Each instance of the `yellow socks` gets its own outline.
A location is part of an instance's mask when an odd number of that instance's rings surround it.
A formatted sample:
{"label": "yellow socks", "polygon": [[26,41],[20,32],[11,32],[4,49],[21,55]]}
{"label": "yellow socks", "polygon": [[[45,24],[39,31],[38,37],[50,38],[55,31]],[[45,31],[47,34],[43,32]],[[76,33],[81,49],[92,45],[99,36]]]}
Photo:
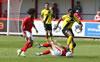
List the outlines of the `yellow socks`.
{"label": "yellow socks", "polygon": [[69,51],[73,51],[73,47],[72,36],[69,36],[67,42],[67,47],[69,44]]}
{"label": "yellow socks", "polygon": [[71,42],[69,46],[70,47],[69,50],[73,52],[73,42]]}
{"label": "yellow socks", "polygon": [[46,40],[49,44],[49,39],[47,38],[46,39]]}
{"label": "yellow socks", "polygon": [[72,36],[69,36],[67,41],[67,45],[69,45],[72,41]]}
{"label": "yellow socks", "polygon": [[50,40],[54,39],[52,38],[54,37],[50,36]]}

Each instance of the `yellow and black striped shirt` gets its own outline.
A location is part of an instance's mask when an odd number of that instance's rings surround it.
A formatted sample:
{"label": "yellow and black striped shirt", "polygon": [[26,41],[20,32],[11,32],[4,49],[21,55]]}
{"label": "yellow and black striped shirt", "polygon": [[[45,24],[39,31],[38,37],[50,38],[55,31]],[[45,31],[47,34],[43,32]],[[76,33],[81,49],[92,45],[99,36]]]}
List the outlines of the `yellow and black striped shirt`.
{"label": "yellow and black striped shirt", "polygon": [[[52,14],[53,16],[53,10],[49,9],[49,10],[45,9],[41,11],[41,15],[43,16],[43,20],[44,22],[46,18],[48,15],[48,18],[45,23],[47,24],[51,24]],[[50,14],[49,12],[50,11]]]}
{"label": "yellow and black striped shirt", "polygon": [[72,29],[72,26],[74,22],[80,23],[80,20],[76,17],[75,16],[73,17],[74,19],[72,22],[71,19],[72,19],[69,14],[65,14],[67,15],[62,16],[63,21],[64,20],[63,24],[62,29],[67,28]]}

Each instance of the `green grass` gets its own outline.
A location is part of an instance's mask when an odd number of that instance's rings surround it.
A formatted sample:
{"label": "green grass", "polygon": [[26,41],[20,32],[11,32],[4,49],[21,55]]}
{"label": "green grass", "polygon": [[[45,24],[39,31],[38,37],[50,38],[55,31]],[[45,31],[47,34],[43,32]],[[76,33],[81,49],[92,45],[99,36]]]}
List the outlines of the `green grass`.
{"label": "green grass", "polygon": [[[100,41],[88,40],[75,40],[75,41],[77,45],[76,49],[75,47],[75,53],[74,51],[73,57],[69,58],[65,57],[57,57],[50,55],[52,54],[40,56],[35,56],[34,53],[39,52],[41,52],[46,50],[49,48],[42,48],[40,49],[36,47],[38,46],[36,46],[34,41],[34,46],[26,51],[26,57],[18,57],[16,54],[16,50],[20,48],[24,47],[24,45],[26,42],[23,37],[15,36],[0,36],[0,62],[100,62]],[[46,43],[45,38],[43,37],[37,37],[33,39],[39,43]],[[59,42],[63,44],[64,45],[66,45],[66,38],[54,38],[60,41]]]}

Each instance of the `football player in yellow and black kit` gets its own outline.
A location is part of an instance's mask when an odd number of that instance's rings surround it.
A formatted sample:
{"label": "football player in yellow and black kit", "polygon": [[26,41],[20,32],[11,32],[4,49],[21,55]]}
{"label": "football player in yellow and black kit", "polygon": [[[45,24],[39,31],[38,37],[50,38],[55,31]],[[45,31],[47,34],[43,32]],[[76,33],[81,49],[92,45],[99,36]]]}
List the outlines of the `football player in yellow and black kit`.
{"label": "football player in yellow and black kit", "polygon": [[48,33],[50,33],[50,37],[52,40],[52,31],[51,18],[52,20],[53,10],[51,9],[49,9],[49,3],[45,3],[45,10],[44,8],[41,12],[41,19],[43,20],[44,26],[46,33],[46,41],[50,42],[49,41],[48,38]]}
{"label": "football player in yellow and black kit", "polygon": [[[77,46],[76,45],[76,44],[73,39],[74,35],[72,31],[72,26],[74,22],[76,22],[80,25],[79,29],[82,30],[82,26],[83,26],[79,19],[77,17],[73,16],[74,12],[74,10],[73,9],[69,9],[68,12],[68,14],[66,14],[60,18],[58,22],[56,28],[55,26],[54,30],[57,29],[58,26],[62,19],[63,20],[64,20],[62,28],[62,33],[68,38],[67,41],[67,49],[65,50],[70,51],[74,52],[73,51],[73,47]],[[69,45],[70,45],[71,46],[69,46]],[[70,50],[69,48],[70,47]]]}

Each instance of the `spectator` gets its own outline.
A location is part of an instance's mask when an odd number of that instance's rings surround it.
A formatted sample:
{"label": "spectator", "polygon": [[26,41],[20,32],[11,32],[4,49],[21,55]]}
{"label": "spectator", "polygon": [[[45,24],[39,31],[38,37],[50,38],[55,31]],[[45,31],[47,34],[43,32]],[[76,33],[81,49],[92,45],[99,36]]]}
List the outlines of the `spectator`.
{"label": "spectator", "polygon": [[82,17],[78,9],[77,11],[76,9],[76,13],[75,11],[74,16],[75,16],[79,19],[82,20]]}
{"label": "spectator", "polygon": [[57,7],[57,3],[54,3],[52,8],[53,12],[53,18],[58,19],[58,13],[59,11]]}
{"label": "spectator", "polygon": [[7,10],[5,10],[3,14],[3,17],[6,18],[7,18]]}
{"label": "spectator", "polygon": [[82,8],[79,1],[77,1],[75,7],[74,6],[75,11],[78,10],[81,14],[82,12]]}
{"label": "spectator", "polygon": [[97,11],[97,13],[94,18],[95,21],[100,21],[100,11]]}
{"label": "spectator", "polygon": [[100,12],[100,8],[99,6],[99,10]]}

